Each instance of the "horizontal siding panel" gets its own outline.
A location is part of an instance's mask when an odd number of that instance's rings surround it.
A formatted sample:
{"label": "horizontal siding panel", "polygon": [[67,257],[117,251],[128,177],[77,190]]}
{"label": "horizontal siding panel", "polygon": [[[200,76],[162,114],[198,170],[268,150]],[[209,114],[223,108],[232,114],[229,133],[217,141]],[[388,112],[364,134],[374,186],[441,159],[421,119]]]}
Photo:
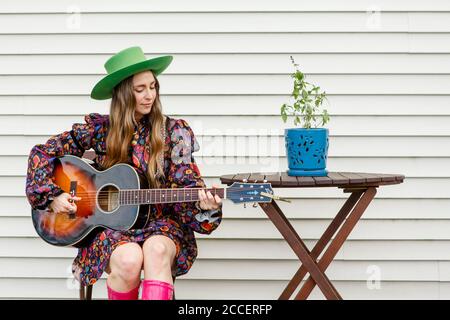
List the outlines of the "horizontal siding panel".
{"label": "horizontal siding panel", "polygon": [[[161,94],[183,94],[187,95],[230,94],[238,95],[243,94],[286,94],[286,100],[289,96],[292,88],[292,80],[289,75],[199,75],[171,75],[163,74],[159,77],[161,81]],[[307,81],[320,85],[321,89],[332,94],[437,94],[450,94],[450,89],[446,85],[450,80],[450,75],[348,75],[311,75]],[[0,77],[0,95],[37,94],[88,94],[96,83],[102,76],[80,75],[63,76],[59,75],[12,75],[4,76]]]}
{"label": "horizontal siding panel", "polygon": [[450,32],[450,12],[435,12],[431,13],[415,12],[386,12],[370,14],[366,12],[266,12],[262,13],[258,12],[249,13],[245,12],[234,13],[216,12],[200,13],[194,12],[182,13],[178,12],[164,13],[95,13],[77,12],[57,14],[36,13],[31,15],[27,14],[3,14],[0,20],[0,29],[2,34],[36,34],[43,33],[50,34],[81,33],[85,34],[94,33],[134,33],[153,32],[162,33],[247,32],[363,32]]}
{"label": "horizontal siding panel", "polygon": [[417,36],[413,36],[409,39],[411,40],[409,48],[411,53],[428,52],[441,53],[448,52],[450,45],[448,44],[442,44],[444,45],[438,43],[440,37],[442,39],[446,37],[444,34],[439,35],[426,33],[421,35],[417,33]]}
{"label": "horizontal siding panel", "polygon": [[[326,272],[331,281],[365,281],[376,271],[380,276],[380,281],[449,281],[450,263],[441,261],[348,261],[338,260],[332,262]],[[299,267],[299,262],[292,260],[223,260],[197,259],[188,274],[184,275],[182,279],[197,280],[265,280],[269,279],[276,280],[290,280]],[[72,259],[60,258],[48,259],[26,258],[0,258],[0,278],[41,278],[64,279],[71,277]],[[107,273],[103,272],[102,279],[107,279]],[[27,265],[26,269],[21,267]]]}
{"label": "horizontal siding panel", "polygon": [[[442,220],[380,220],[363,220],[358,222],[348,239],[357,240],[450,240],[450,236],[448,232],[450,225],[450,219]],[[225,218],[222,222],[220,227],[211,235],[205,235],[199,234],[196,238],[202,238],[206,237],[216,239],[282,239],[282,236],[272,223],[266,219],[241,219]],[[30,217],[0,217],[0,233],[1,237],[37,237]],[[291,219],[290,222],[303,239],[319,239],[332,220],[318,219]]]}
{"label": "horizontal siding panel", "polygon": [[[381,32],[433,31],[441,32],[448,31],[450,24],[444,22],[450,17],[450,13],[445,12],[438,14],[444,21],[436,25],[427,13],[383,12],[382,17],[379,21],[370,18],[366,12],[292,12],[274,13],[270,12],[262,13],[219,13],[215,12],[201,13],[89,13],[83,12],[82,14],[51,14],[39,13],[31,15],[15,14],[3,14],[0,20],[0,29],[2,34],[35,34],[44,33],[48,34],[69,33],[131,33],[154,32],[163,33],[246,32],[368,32],[372,31]],[[424,22],[430,23],[435,27],[425,26]]]}
{"label": "horizontal siding panel", "polygon": [[408,15],[409,28],[410,27],[409,31],[414,32],[435,32],[439,29],[439,32],[450,32],[450,27],[449,20],[446,12],[421,13],[415,12],[410,12]]}
{"label": "horizontal siding panel", "polygon": [[[449,55],[421,54],[320,54],[315,54],[293,54],[294,59],[301,65],[302,72],[309,74],[433,74],[450,74],[450,59]],[[175,54],[172,64],[164,74],[289,74],[294,71],[288,54]],[[103,64],[111,55],[97,54],[90,54],[86,55],[3,55],[0,61],[0,73],[4,75],[12,74],[35,75],[83,75],[91,74],[96,75],[104,73]],[[149,59],[153,55],[148,55]]]}
{"label": "horizontal siding panel", "polygon": [[[393,115],[411,116],[416,115],[426,116],[441,115],[450,115],[450,95],[337,95],[328,94],[329,113],[333,121],[334,116],[347,115],[357,115],[361,116],[376,115],[380,116]],[[173,117],[181,117],[193,115],[254,115],[257,109],[259,115],[280,115],[280,105],[288,100],[288,95],[192,95],[165,95],[161,99],[164,113]],[[110,100],[93,100],[87,95],[74,96],[70,95],[61,96],[53,95],[2,95],[0,99],[0,105],[4,106],[2,115],[72,115],[79,119],[86,114],[93,112],[104,114],[109,113]],[[432,109],[422,107],[426,104],[432,105]]]}
{"label": "horizontal siding panel", "polygon": [[[359,34],[351,33],[277,33],[251,34],[247,33],[231,34],[213,34],[209,33],[199,34],[156,34],[152,33],[104,34],[58,34],[51,35],[43,34],[16,34],[10,35],[0,34],[0,41],[4,44],[0,49],[0,54],[74,54],[99,53],[112,55],[123,48],[140,44],[144,51],[154,54],[181,53],[282,53],[290,54],[295,53],[450,53],[450,34],[428,33],[424,34],[423,33],[363,33]],[[158,46],[146,46],[145,43],[158,43]],[[100,48],[97,43],[103,43]]]}
{"label": "horizontal siding panel", "polygon": [[[434,261],[439,260],[450,261],[450,241],[446,240],[350,240],[344,243],[341,249],[336,256],[336,260],[385,260],[389,261],[412,260]],[[211,236],[207,237],[198,237],[197,242],[199,250],[198,259],[232,259],[287,260],[298,259],[287,243],[280,239],[218,239]],[[75,258],[78,249],[57,247],[48,244],[38,237],[0,237],[0,257],[19,258]],[[305,244],[312,249],[317,240],[306,240]]]}
{"label": "horizontal siding panel", "polygon": [[[371,135],[386,136],[450,136],[449,116],[334,116],[326,126],[332,135],[361,136]],[[284,135],[284,129],[295,127],[291,118],[284,124],[280,116],[242,116],[238,117],[230,116],[182,116],[176,117],[186,120],[193,130],[196,136],[222,136],[231,137],[235,136]],[[38,116],[0,115],[0,135],[27,135],[51,135],[71,130],[73,123],[84,123],[84,116],[53,116],[49,122],[47,116]]]}
{"label": "horizontal siding panel", "polygon": [[[181,278],[175,281],[176,299],[233,299],[272,300],[277,299],[288,281],[269,280],[265,281],[257,280],[242,281],[234,280],[189,280]],[[380,289],[369,289],[366,281],[333,281],[334,285],[344,298],[350,300],[372,300],[379,299],[384,300],[388,299],[397,300],[401,297],[405,299],[421,300],[436,299],[448,299],[450,295],[450,284],[446,282],[416,282],[382,281]],[[78,289],[70,278],[68,279],[0,279],[0,297],[4,298],[59,299],[78,299]],[[93,299],[107,299],[106,280],[99,280],[93,288]],[[310,299],[325,299],[317,288],[311,294]]]}
{"label": "horizontal siding panel", "polygon": [[416,12],[412,13],[404,12],[386,12],[371,14],[364,12],[285,12],[279,13],[269,12],[261,13],[257,12],[249,13],[244,12],[234,13],[211,12],[205,13],[113,13],[106,14],[98,13],[74,12],[76,13],[52,14],[41,13],[31,14],[2,14],[0,21],[0,29],[2,34],[37,34],[41,33],[52,34],[81,33],[85,34],[94,33],[141,33],[146,32],[169,33],[199,33],[209,32],[213,33],[234,32],[328,32],[450,32],[450,12],[436,12],[430,13]]}
{"label": "horizontal siding panel", "polygon": [[[440,219],[445,220],[450,218],[448,214],[450,211],[450,199],[394,199],[380,198],[376,197],[363,215],[362,219]],[[278,204],[288,218],[313,219],[327,219],[334,218],[338,211],[343,206],[348,195],[342,193],[341,198],[329,199],[331,198],[313,199],[304,198],[300,199],[293,198],[290,203],[279,202]],[[30,205],[25,197],[0,197],[0,217],[29,217],[31,213]],[[241,205],[236,205],[229,201],[225,200],[223,204],[224,217],[227,218],[253,219],[266,217],[265,213],[258,207],[254,208],[250,205],[245,208]]]}
{"label": "horizontal siding panel", "polygon": [[126,4],[118,0],[109,0],[107,7],[103,1],[93,1],[79,0],[75,3],[70,0],[61,0],[56,3],[50,0],[44,0],[37,3],[31,0],[25,0],[19,4],[12,2],[2,4],[0,8],[0,13],[38,13],[42,12],[61,13],[65,13],[73,11],[78,7],[83,12],[217,12],[251,12],[306,11],[318,12],[327,11],[360,11],[364,12],[371,10],[396,11],[439,11],[450,10],[450,4],[444,0],[435,0],[431,2],[399,0],[395,1],[383,0],[377,0],[375,4],[373,0],[347,0],[343,3],[339,4],[332,0],[322,0],[314,2],[287,0],[279,1],[275,2],[267,0],[248,0],[244,2],[237,0],[230,0],[224,3],[201,0],[191,1],[188,5],[185,1],[177,0],[171,1],[170,4],[162,0],[153,0],[151,3],[143,2],[139,0],[129,0]]}
{"label": "horizontal siding panel", "polygon": [[[0,54],[75,54],[96,53],[113,54],[125,47],[141,44],[143,49],[154,54],[181,53],[284,53],[288,54],[297,53],[417,53],[450,53],[449,34],[428,33],[424,34],[412,33],[395,33],[391,34],[375,33],[358,34],[350,33],[337,34],[319,33],[245,34],[247,33],[231,34],[131,34],[92,34],[88,36],[75,34],[53,35],[0,35],[0,41],[5,44],[0,49]],[[158,47],[146,47],[144,43],[158,43]],[[98,42],[102,43],[101,49],[86,49],[89,48],[98,48]],[[40,44],[30,48],[30,43]]]}

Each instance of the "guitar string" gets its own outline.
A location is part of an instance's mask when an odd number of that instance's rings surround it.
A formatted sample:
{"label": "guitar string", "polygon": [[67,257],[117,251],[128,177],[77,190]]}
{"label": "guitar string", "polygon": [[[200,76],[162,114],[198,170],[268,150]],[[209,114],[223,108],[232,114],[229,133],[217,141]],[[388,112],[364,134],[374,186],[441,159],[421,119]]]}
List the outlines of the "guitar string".
{"label": "guitar string", "polygon": [[[119,194],[117,193],[121,192],[123,196],[125,194],[123,192],[137,193],[138,193],[139,196],[151,194],[147,191],[142,191],[138,189],[137,190],[133,189],[123,189],[119,191],[101,191],[99,197],[104,196],[108,197],[109,195],[114,194]],[[189,189],[185,188],[187,189],[167,189],[165,190],[170,190],[174,193],[178,193],[182,190],[184,194],[186,191],[193,190],[193,193],[195,193],[195,190],[205,190],[212,191],[212,193],[219,195],[219,192],[214,192],[214,190],[212,189]],[[95,191],[89,192],[84,192],[86,191],[82,192],[79,192],[75,195],[78,196],[86,195],[90,196],[98,194],[100,192]],[[152,195],[157,196],[157,192],[153,192]],[[168,195],[167,194],[166,191],[164,194]],[[96,196],[93,197],[96,198]]]}
{"label": "guitar string", "polygon": [[[169,190],[167,191],[176,192],[181,192],[201,190],[213,191],[218,190],[216,191],[221,191],[227,189],[227,192],[236,192],[238,193],[245,190],[245,191],[250,190],[258,190],[258,188],[243,187],[236,190],[235,189],[227,188],[215,188],[217,189],[209,188],[178,188],[156,189],[121,189],[117,191],[104,191],[109,193],[126,192],[141,192],[141,193],[145,192],[149,192],[156,193],[156,191]],[[81,191],[83,192],[78,192],[77,195],[80,194],[97,194],[100,192],[98,191]]]}
{"label": "guitar string", "polygon": [[[138,189],[121,189],[123,190],[116,191],[112,191],[100,192],[100,195],[100,196],[106,194],[104,193],[110,194],[114,194],[126,192],[134,193],[138,193],[142,195],[148,194],[151,192],[146,191],[142,191]],[[179,189],[160,189],[163,190],[170,190],[172,194],[173,193],[177,192],[176,193],[189,191],[202,190],[213,191],[211,192],[217,194],[220,192],[213,192],[216,190],[212,189],[185,189],[181,188]],[[258,190],[254,188],[241,188],[238,190],[227,190],[227,194],[234,193],[242,193],[242,191],[247,191],[252,190],[250,191]],[[99,194],[99,192],[97,191],[93,191],[91,192],[80,192],[76,193],[76,196],[87,195],[95,195]],[[154,196],[156,193],[154,190],[152,193]],[[151,189],[149,190],[153,190],[155,189]]]}
{"label": "guitar string", "polygon": [[[97,196],[95,195],[99,193],[94,192],[81,192],[76,194],[76,196],[78,196],[86,198],[107,198],[114,194],[119,194],[119,192],[112,191],[114,192],[104,192],[100,193],[101,194]],[[149,196],[153,197],[157,197],[163,195],[167,197],[173,197],[167,194],[169,193],[161,193],[159,196],[156,192],[151,194],[147,192],[143,192],[133,191],[128,194],[125,194],[123,190],[122,190],[120,194],[121,197],[132,196],[139,196],[139,197],[151,195]],[[221,192],[212,192],[212,194],[219,195],[220,197]],[[195,192],[191,192],[192,194],[197,195],[199,195]],[[183,191],[184,197],[186,197],[185,191],[184,193]],[[181,193],[176,191],[177,195]]]}
{"label": "guitar string", "polygon": [[[107,192],[108,194],[103,193],[97,196],[98,192],[80,192],[75,195],[80,197],[85,200],[93,200],[97,199],[102,200],[106,200],[110,199],[111,195],[119,192]],[[137,189],[127,189],[134,191],[130,191],[130,194],[126,195],[123,193],[120,197],[119,201],[130,201],[135,199],[126,199],[127,197],[140,198],[146,195],[145,190],[144,192]],[[158,190],[166,190],[177,191],[178,194],[182,189],[184,194],[187,190],[205,190],[214,191],[214,189],[194,188],[181,188],[179,189],[148,189],[153,191]],[[258,190],[254,188],[244,187],[237,190],[227,190],[227,195],[235,195],[241,193],[244,191],[250,191]],[[153,198],[157,198],[158,197],[154,191]],[[126,189],[124,190],[119,190],[122,192],[127,191]],[[131,193],[132,192],[137,192],[137,195]],[[215,195],[221,196],[217,192]],[[185,198],[184,201],[188,201]],[[194,199],[195,201],[200,199]]]}
{"label": "guitar string", "polygon": [[[232,191],[247,190],[256,190],[259,188],[244,187],[236,190],[233,188],[187,188],[176,188],[156,189],[120,189],[120,191],[153,191],[151,192],[166,190],[174,191],[181,190],[223,190],[228,189],[228,191]],[[92,193],[94,192],[89,192]]]}

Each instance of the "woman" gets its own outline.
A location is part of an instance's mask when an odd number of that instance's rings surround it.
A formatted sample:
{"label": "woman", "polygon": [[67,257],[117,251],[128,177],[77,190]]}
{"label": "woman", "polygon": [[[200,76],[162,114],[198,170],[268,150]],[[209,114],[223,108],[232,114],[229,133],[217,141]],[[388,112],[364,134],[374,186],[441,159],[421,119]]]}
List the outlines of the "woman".
{"label": "woman", "polygon": [[[129,163],[141,174],[146,176],[151,188],[177,188],[206,187],[191,153],[200,149],[192,130],[184,120],[170,118],[162,114],[157,76],[168,67],[172,60],[170,55],[147,60],[141,48],[131,47],[112,56],[104,65],[108,75],[96,84],[91,93],[93,99],[111,99],[110,116],[93,113],[86,116],[85,123],[77,123],[72,126],[72,130],[53,136],[44,144],[33,146],[29,156],[26,187],[26,194],[31,205],[35,208],[49,208],[55,212],[76,212],[76,203],[82,197],[73,197],[59,188],[52,180],[53,158],[68,154],[82,156],[85,150],[94,149],[96,154],[95,165],[100,169],[106,169],[118,163]],[[168,300],[173,298],[173,277],[185,274],[191,267],[197,255],[194,231],[208,235],[219,226],[222,217],[221,198],[200,190],[199,202],[151,205],[151,218],[144,228],[125,231],[106,230],[97,234],[90,244],[80,249],[72,267],[75,277],[84,285],[94,284],[106,270],[107,274],[108,299],[137,299],[141,283],[140,276],[143,268],[142,299]]]}

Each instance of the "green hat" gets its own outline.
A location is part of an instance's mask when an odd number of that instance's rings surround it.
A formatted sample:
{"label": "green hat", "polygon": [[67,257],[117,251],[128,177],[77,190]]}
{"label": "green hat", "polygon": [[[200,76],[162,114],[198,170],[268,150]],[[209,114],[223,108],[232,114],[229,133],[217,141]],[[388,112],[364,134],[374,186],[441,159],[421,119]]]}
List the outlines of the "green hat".
{"label": "green hat", "polygon": [[95,85],[91,92],[91,96],[93,99],[100,100],[108,99],[112,97],[113,88],[123,80],[134,74],[147,70],[152,70],[155,75],[161,74],[169,65],[174,58],[171,56],[163,56],[147,60],[141,48],[137,46],[125,49],[119,52],[107,60],[104,66],[108,74]]}

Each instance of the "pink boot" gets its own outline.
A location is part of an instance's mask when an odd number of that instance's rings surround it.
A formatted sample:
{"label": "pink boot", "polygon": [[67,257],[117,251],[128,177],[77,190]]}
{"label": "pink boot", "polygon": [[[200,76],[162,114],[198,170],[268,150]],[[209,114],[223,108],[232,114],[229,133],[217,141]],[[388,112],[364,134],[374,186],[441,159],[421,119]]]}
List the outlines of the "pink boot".
{"label": "pink boot", "polygon": [[172,284],[165,282],[157,280],[144,280],[142,284],[143,289],[142,290],[142,300],[172,300],[173,296],[173,292],[174,288]]}
{"label": "pink boot", "polygon": [[109,300],[136,300],[138,299],[140,284],[135,288],[127,292],[119,292],[114,290],[109,286],[107,281],[108,299]]}

